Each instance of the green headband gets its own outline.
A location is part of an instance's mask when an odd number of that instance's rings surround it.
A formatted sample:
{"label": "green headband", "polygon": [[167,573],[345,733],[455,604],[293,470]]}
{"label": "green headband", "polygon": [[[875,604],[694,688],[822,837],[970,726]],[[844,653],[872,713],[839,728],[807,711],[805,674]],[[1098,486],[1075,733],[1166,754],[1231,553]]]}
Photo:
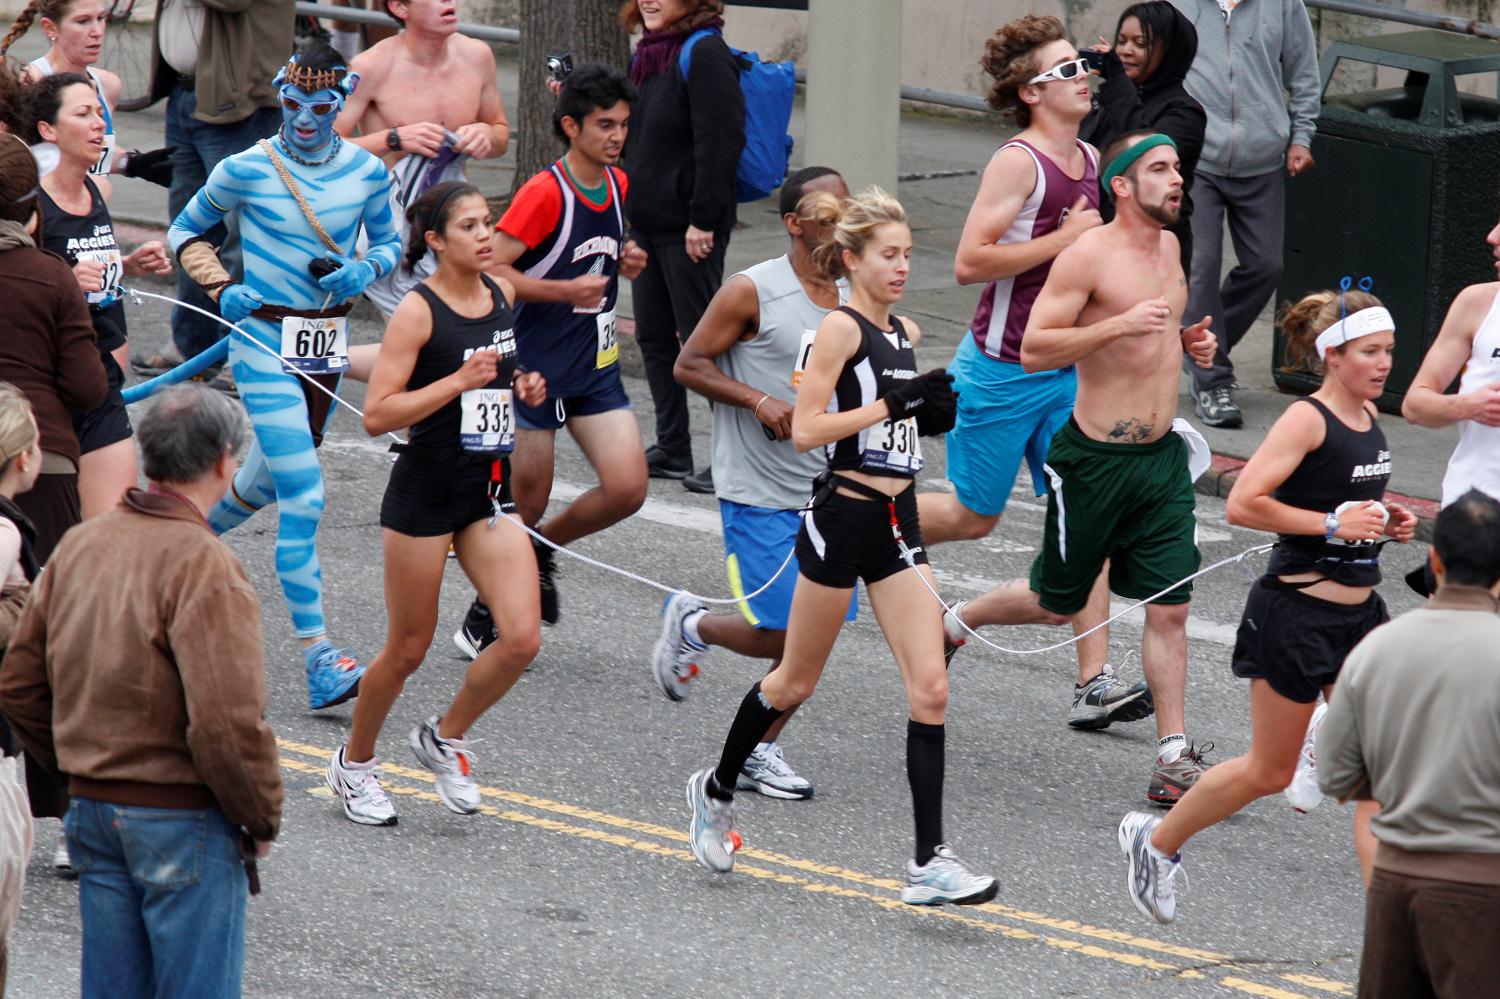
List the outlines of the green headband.
{"label": "green headband", "polygon": [[1103,174],[1102,186],[1109,191],[1113,179],[1122,174],[1132,166],[1148,151],[1159,146],[1169,146],[1176,150],[1176,143],[1168,136],[1161,133],[1154,133],[1142,139],[1115,157]]}

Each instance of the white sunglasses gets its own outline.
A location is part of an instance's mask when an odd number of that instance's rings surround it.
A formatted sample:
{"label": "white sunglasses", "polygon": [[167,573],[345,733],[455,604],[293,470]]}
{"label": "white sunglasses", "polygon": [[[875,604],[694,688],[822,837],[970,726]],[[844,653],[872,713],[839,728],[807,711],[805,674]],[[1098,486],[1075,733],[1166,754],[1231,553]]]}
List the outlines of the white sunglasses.
{"label": "white sunglasses", "polygon": [[1089,72],[1089,66],[1087,60],[1079,58],[1074,60],[1062,63],[1028,80],[1028,84],[1034,85],[1056,80],[1061,81],[1074,79],[1080,76],[1086,76]]}

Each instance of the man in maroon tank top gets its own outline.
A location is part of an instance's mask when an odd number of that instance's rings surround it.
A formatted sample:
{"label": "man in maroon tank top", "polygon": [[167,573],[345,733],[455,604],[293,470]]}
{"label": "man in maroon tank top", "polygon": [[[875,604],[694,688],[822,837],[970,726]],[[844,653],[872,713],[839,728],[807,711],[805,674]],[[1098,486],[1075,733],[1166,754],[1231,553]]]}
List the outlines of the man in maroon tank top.
{"label": "man in maroon tank top", "polygon": [[[1043,465],[1050,440],[1072,411],[1077,377],[1072,369],[1027,374],[1019,364],[1020,343],[1033,303],[1046,280],[1054,258],[1087,231],[1100,224],[1097,151],[1078,139],[1078,127],[1091,108],[1088,72],[1057,17],[1029,15],[1002,26],[987,43],[981,65],[994,80],[987,102],[1023,125],[1023,131],[996,152],[984,172],[957,249],[954,271],[960,284],[985,284],[973,323],[949,367],[960,395],[957,423],[947,437],[947,474],[956,492],[919,495],[919,510],[926,543],[983,538],[996,527],[1025,459],[1038,497],[1046,491]],[[1079,676],[1068,720],[1073,727],[1094,729],[1150,715],[1152,703],[1146,684],[1121,684],[1107,663],[1108,632],[1102,628],[1078,642]],[[1033,623],[1065,624],[1069,619],[1040,609],[1025,579],[1016,579],[956,608],[944,621],[950,651],[964,643],[966,626]],[[1108,589],[1097,585],[1087,608],[1072,619],[1077,633],[1088,631],[1106,620]]]}

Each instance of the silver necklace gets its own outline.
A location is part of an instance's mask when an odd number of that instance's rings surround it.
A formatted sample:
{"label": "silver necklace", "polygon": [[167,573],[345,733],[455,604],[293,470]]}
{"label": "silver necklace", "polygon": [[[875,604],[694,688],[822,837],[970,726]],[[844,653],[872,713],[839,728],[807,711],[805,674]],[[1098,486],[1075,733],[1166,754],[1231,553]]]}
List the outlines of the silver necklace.
{"label": "silver necklace", "polygon": [[310,160],[299,155],[285,138],[282,129],[277,132],[277,139],[284,153],[299,164],[310,166],[319,166],[327,164],[338,154],[342,144],[342,138],[335,132],[329,154],[321,160]]}

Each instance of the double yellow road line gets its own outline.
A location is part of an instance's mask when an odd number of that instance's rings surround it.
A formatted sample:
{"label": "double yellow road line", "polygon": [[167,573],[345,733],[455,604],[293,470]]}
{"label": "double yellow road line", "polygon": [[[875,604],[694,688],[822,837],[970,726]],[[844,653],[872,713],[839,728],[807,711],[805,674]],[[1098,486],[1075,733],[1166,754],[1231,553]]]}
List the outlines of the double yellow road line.
{"label": "double yellow road line", "polygon": [[[843,899],[918,918],[946,920],[1014,940],[1029,942],[1079,955],[1185,979],[1201,979],[1244,994],[1271,999],[1306,999],[1313,996],[1353,996],[1354,988],[1348,983],[1308,974],[1286,973],[1234,964],[1228,955],[1172,944],[1126,932],[1048,916],[996,902],[970,907],[927,907],[906,905],[899,900],[900,881],[747,846],[736,853],[735,873],[819,895]],[[696,865],[684,831],[511,790],[482,786],[480,813],[494,819]],[[429,771],[381,763],[385,789],[389,794],[440,804]],[[321,777],[334,750],[278,738],[283,769],[293,774],[319,777],[314,793],[322,789]],[[1313,991],[1293,991],[1287,984]]]}

